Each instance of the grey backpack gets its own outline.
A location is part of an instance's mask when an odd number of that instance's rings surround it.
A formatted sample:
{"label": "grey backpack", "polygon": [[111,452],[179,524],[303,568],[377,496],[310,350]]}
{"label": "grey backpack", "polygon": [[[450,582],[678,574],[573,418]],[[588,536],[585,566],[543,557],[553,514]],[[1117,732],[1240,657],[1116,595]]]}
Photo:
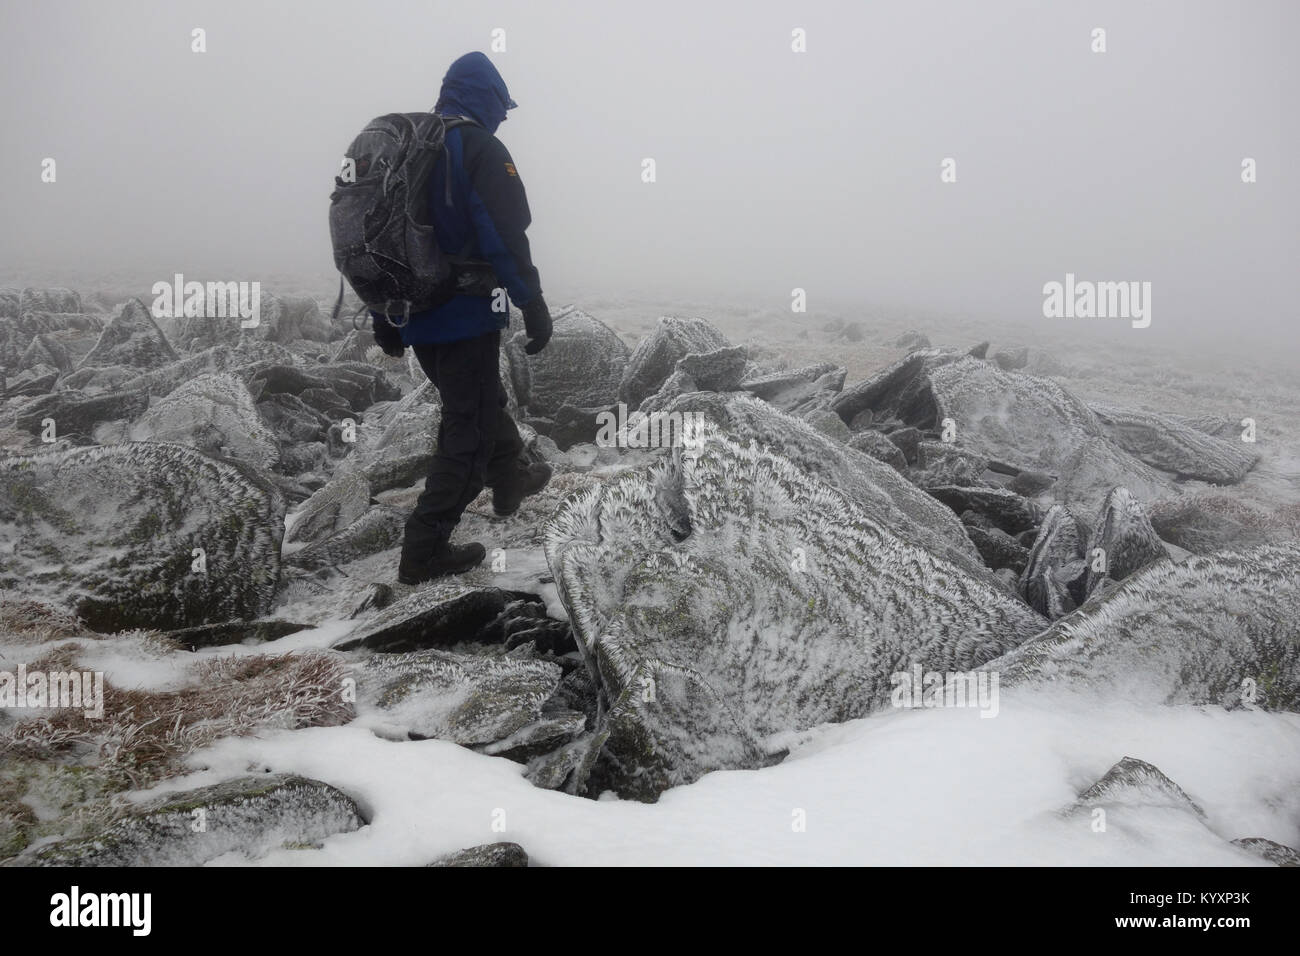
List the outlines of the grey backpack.
{"label": "grey backpack", "polygon": [[[431,113],[390,113],[372,120],[349,146],[342,171],[331,195],[329,222],[335,264],[341,275],[337,317],[345,280],[368,309],[391,316],[395,325],[403,325],[411,313],[435,308],[449,300],[455,292],[453,260],[440,249],[435,237],[427,193],[428,181],[439,153],[446,153],[445,136],[449,129],[474,122],[464,117],[449,117]],[[448,204],[450,200],[451,175],[446,176]]]}

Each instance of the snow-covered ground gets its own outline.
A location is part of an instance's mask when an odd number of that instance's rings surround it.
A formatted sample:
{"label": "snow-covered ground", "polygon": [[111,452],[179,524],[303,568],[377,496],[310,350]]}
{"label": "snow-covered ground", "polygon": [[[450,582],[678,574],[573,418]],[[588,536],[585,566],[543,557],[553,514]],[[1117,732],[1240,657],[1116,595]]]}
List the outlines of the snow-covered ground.
{"label": "snow-covered ground", "polygon": [[[259,861],[266,865],[419,865],[463,847],[503,840],[519,842],[537,865],[889,864],[894,865],[1254,865],[1263,861],[1229,844],[1236,837],[1261,836],[1292,846],[1300,839],[1300,716],[1196,707],[1139,708],[1120,702],[1037,693],[1004,693],[997,718],[982,719],[974,709],[902,710],[808,732],[781,764],[761,770],[716,772],[664,794],[654,806],[615,799],[586,800],[536,788],[522,777],[523,766],[437,740],[396,742],[378,737],[361,723],[221,741],[190,761],[207,769],[152,792],[189,788],[256,769],[295,772],[332,783],[357,799],[372,821],[363,830],[333,837],[319,850],[279,850]],[[1059,812],[1126,754],[1158,765],[1206,811],[1205,822],[1180,807],[1149,806],[1111,810],[1105,832],[1095,832],[1089,814],[1061,817]]]}
{"label": "snow-covered ground", "polygon": [[[348,725],[227,738],[188,757],[194,772],[133,796],[133,800],[211,783],[255,769],[302,774],[334,785],[358,800],[371,822],[361,830],[332,837],[319,849],[278,850],[255,862],[266,865],[421,865],[450,850],[504,840],[519,842],[536,865],[753,864],[940,864],[1253,865],[1263,861],[1228,842],[1250,836],[1300,846],[1300,715],[1195,706],[1141,706],[1125,700],[1022,688],[1002,691],[997,717],[985,720],[976,709],[895,710],[841,725],[823,726],[780,743],[791,749],[783,763],[759,771],[717,771],[648,805],[605,796],[594,801],[536,788],[523,777],[523,766],[442,741],[389,740],[366,712]],[[1116,342],[1070,348],[1059,336],[955,323],[949,328],[920,326],[936,344],[962,345],[987,337],[1002,345],[1051,343],[1055,353],[1076,370],[1068,386],[1086,398],[1174,413],[1250,417],[1260,421],[1260,465],[1233,494],[1272,507],[1300,502],[1300,391],[1280,366],[1225,358],[1219,363],[1166,348],[1132,352]],[[117,687],[162,690],[183,687],[204,658],[327,648],[353,625],[336,612],[348,602],[340,595],[327,616],[305,596],[277,608],[277,616],[320,625],[272,643],[161,654],[140,640],[80,641],[79,667],[104,672]],[[869,325],[862,343],[837,342],[810,319],[795,327],[774,312],[726,314],[703,306],[689,311],[711,318],[737,342],[756,343],[796,365],[832,360],[848,366],[850,383],[899,357],[891,339],[911,321]],[[1155,764],[1205,811],[1204,819],[1174,804],[1120,807],[1098,833],[1089,814],[1059,814],[1125,755]],[[553,616],[564,616],[539,547],[512,549],[506,572],[475,571],[486,583],[540,593]],[[633,341],[666,306],[580,302]],[[470,513],[461,536],[509,548],[509,529]],[[358,585],[395,572],[395,549],[362,562]],[[48,645],[0,647],[0,667],[52,650]],[[390,504],[410,504],[411,491],[386,495]]]}

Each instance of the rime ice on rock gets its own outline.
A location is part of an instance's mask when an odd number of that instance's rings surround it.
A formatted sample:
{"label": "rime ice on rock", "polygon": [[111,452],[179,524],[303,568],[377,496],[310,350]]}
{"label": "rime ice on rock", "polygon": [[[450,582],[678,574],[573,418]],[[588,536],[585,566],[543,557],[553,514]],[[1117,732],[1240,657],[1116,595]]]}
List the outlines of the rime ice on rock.
{"label": "rime ice on rock", "polygon": [[[199,789],[169,794],[137,809],[92,838],[49,845],[22,859],[25,864],[41,866],[198,866],[232,852],[251,860],[277,849],[316,846],[334,834],[357,830],[367,823],[359,806],[346,794],[322,782],[289,774],[244,776]],[[203,827],[194,826],[201,818]]]}
{"label": "rime ice on rock", "polygon": [[1099,687],[1143,701],[1198,704],[1250,702],[1268,709],[1300,710],[1300,548],[1291,544],[1191,557],[1178,564],[1163,560],[1134,573],[1108,593],[1055,624],[1039,636],[988,666],[1001,672],[1003,685],[1045,683]]}
{"label": "rime ice on rock", "polygon": [[0,289],[0,317],[18,318],[29,312],[74,313],[81,313],[83,309],[81,297],[77,292],[66,288],[25,288],[20,290],[14,289]]}
{"label": "rime ice on rock", "polygon": [[1255,837],[1249,837],[1231,840],[1233,844],[1252,854],[1261,858],[1268,862],[1278,866],[1293,867],[1300,867],[1300,852],[1291,847],[1265,838]]}
{"label": "rime ice on rock", "polygon": [[1002,369],[997,364],[949,349],[922,349],[841,394],[831,406],[849,424],[863,411],[871,410],[877,420],[893,419],[925,431],[937,431],[950,421],[958,448],[1021,471],[1043,472],[1060,476],[1051,491],[1059,501],[1096,507],[1109,489],[1122,484],[1144,501],[1173,493],[1173,483],[1108,439],[1097,417],[1082,400],[1051,379]]}
{"label": "rime ice on rock", "polygon": [[[968,670],[1025,641],[1042,628],[1044,620],[1003,591],[916,544],[915,527],[882,494],[872,513],[776,454],[740,444],[711,424],[698,454],[684,453],[570,498],[547,526],[546,553],[589,669],[599,683],[606,710],[592,737],[608,734],[599,761],[591,761],[592,738],[571,745],[572,760],[550,779],[591,771],[590,786],[644,799],[715,769],[760,767],[780,757],[767,740],[772,734],[861,717],[888,702],[892,674],[917,664],[942,671]],[[899,478],[889,466],[873,462],[881,473]],[[581,793],[583,780],[570,780],[569,787]],[[886,510],[895,516],[889,523],[876,517]]]}
{"label": "rime ice on rock", "polygon": [[1145,761],[1126,756],[1108,770],[1106,774],[1080,795],[1066,813],[1076,813],[1100,807],[1108,809],[1161,807],[1189,812],[1197,817],[1204,817],[1204,812],[1178,785],[1155,766]]}
{"label": "rime ice on rock", "polygon": [[347,564],[396,546],[401,542],[407,515],[406,511],[384,504],[376,504],[345,526],[285,556],[284,564],[310,571]]}
{"label": "rime ice on rock", "polygon": [[[1168,553],[1139,502],[1124,488],[1115,488],[1107,495],[1087,548],[1089,563],[1086,584],[1087,593],[1091,594],[1106,580],[1121,581],[1137,570],[1158,560],[1168,557]],[[1096,558],[1105,558],[1100,563]]]}
{"label": "rime ice on rock", "polygon": [[1149,509],[1153,527],[1163,540],[1194,553],[1206,553],[1227,548],[1239,550],[1267,543],[1284,543],[1300,539],[1300,522],[1293,518],[1289,523],[1283,515],[1271,514],[1243,500],[1221,494],[1203,493],[1155,502]]}
{"label": "rime ice on rock", "polygon": [[[241,327],[246,320],[241,312],[232,312],[229,297],[220,305],[227,314],[219,314],[218,303],[204,303],[211,315],[193,316],[178,315],[171,320],[174,339],[179,347],[190,350],[235,344],[242,341],[256,340],[283,344],[303,340],[328,343],[332,332],[328,317],[323,314],[315,300],[309,297],[280,295],[264,291],[260,293],[258,324],[247,328]],[[251,306],[251,294],[248,302],[233,304]]]}
{"label": "rime ice on rock", "polygon": [[731,344],[718,329],[703,319],[670,316],[661,318],[653,330],[639,343],[627,362],[618,391],[618,399],[626,403],[629,408],[637,408],[646,398],[655,393],[676,370],[679,362],[689,355],[710,353],[729,348]]}
{"label": "rime ice on rock", "polygon": [[697,414],[719,425],[733,440],[743,444],[754,443],[784,457],[808,475],[835,488],[875,520],[908,541],[956,563],[978,577],[989,575],[956,515],[899,474],[895,468],[824,435],[805,422],[780,411],[762,401],[743,395],[724,395],[699,392],[685,395],[668,406],[665,414]]}
{"label": "rime ice on rock", "polygon": [[154,397],[164,396],[181,384],[203,374],[229,371],[247,384],[253,372],[266,366],[301,361],[293,353],[281,345],[253,340],[246,340],[230,346],[215,346],[148,372],[143,373],[125,383],[123,387],[145,389]]}
{"label": "rime ice on rock", "polygon": [[1084,581],[1085,571],[1083,534],[1072,514],[1063,505],[1054,505],[1047,513],[1039,529],[1029,555],[1027,564],[1019,579],[1019,589],[1029,606],[1051,620],[1055,620],[1074,610],[1084,597]]}
{"label": "rime ice on rock", "polygon": [[317,541],[346,528],[366,512],[370,503],[369,484],[362,475],[345,473],[334,478],[304,502],[294,515],[285,538],[286,543]]}
{"label": "rime ice on rock", "polygon": [[14,416],[17,427],[39,436],[45,429],[49,421],[53,421],[57,435],[64,437],[74,435],[89,437],[93,435],[95,427],[101,423],[118,419],[131,419],[143,413],[148,408],[149,396],[144,390],[128,389],[95,395],[86,395],[73,389],[52,392],[21,405]]}
{"label": "rime ice on rock", "polygon": [[513,601],[522,599],[539,600],[533,596],[493,587],[485,587],[455,579],[440,579],[409,594],[375,614],[362,620],[348,635],[335,643],[336,650],[352,650],[363,648],[393,653],[452,645],[465,641],[501,642],[505,632],[494,628]]}
{"label": "rime ice on rock", "polygon": [[1108,405],[1092,404],[1091,408],[1101,423],[1104,433],[1115,443],[1144,462],[1165,472],[1218,484],[1236,484],[1242,480],[1258,459],[1258,455],[1246,450],[1241,441],[1223,440],[1176,417],[1116,408]]}
{"label": "rime ice on rock", "polygon": [[179,445],[149,442],[58,451],[0,461],[0,589],[20,587],[28,598],[71,608],[95,630],[114,631],[132,627],[166,629],[256,617],[268,611],[279,573],[284,504],[279,492],[249,471]]}
{"label": "rime ice on rock", "polygon": [[130,431],[131,439],[139,441],[150,440],[185,444],[212,455],[236,459],[263,470],[271,470],[280,459],[276,437],[263,421],[244,383],[228,373],[205,374],[184,383],[156,402],[135,422]]}
{"label": "rime ice on rock", "polygon": [[375,654],[358,670],[358,711],[375,708],[386,723],[417,738],[439,738],[467,746],[489,745],[509,738],[542,719],[542,708],[558,685],[562,673],[557,665],[543,661],[474,656],[431,649],[407,653]]}
{"label": "rime ice on rock", "polygon": [[553,335],[546,348],[538,354],[524,357],[529,380],[529,395],[520,398],[534,415],[552,417],[564,404],[579,407],[607,406],[617,401],[619,387],[629,355],[627,346],[614,331],[589,314],[578,309],[558,310],[553,317]]}
{"label": "rime ice on rock", "polygon": [[396,487],[409,486],[424,476],[436,450],[441,416],[441,405],[436,387],[428,381],[402,399],[379,410],[366,414],[357,432],[355,446],[341,466],[342,470],[359,472],[368,479],[372,495]]}
{"label": "rime ice on rock", "polygon": [[528,855],[520,845],[512,842],[500,842],[472,847],[445,855],[428,864],[431,867],[527,867],[529,862]]}
{"label": "rime ice on rock", "polygon": [[177,360],[178,356],[144,304],[138,298],[126,302],[100,334],[98,341],[82,360],[81,367],[123,366],[146,371],[159,368]]}

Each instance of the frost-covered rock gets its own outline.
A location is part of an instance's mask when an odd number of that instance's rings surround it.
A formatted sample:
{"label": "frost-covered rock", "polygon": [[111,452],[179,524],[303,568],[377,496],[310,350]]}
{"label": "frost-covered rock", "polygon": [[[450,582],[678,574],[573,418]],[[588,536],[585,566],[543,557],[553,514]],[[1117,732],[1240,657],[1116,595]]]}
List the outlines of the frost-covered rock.
{"label": "frost-covered rock", "polygon": [[[400,509],[384,504],[375,504],[359,517],[330,534],[286,555],[283,560],[286,565],[310,571],[347,564],[397,546],[402,540],[407,514]],[[358,476],[364,482],[364,476]]]}
{"label": "frost-covered rock", "polygon": [[967,532],[988,567],[996,571],[1006,569],[1013,572],[1013,579],[1023,572],[1028,563],[1029,549],[998,527],[980,520],[966,521],[967,517],[978,518],[972,511],[963,516],[963,523],[967,525]]}
{"label": "frost-covered rock", "polygon": [[172,334],[178,347],[188,350],[201,350],[216,346],[237,344],[242,341],[257,340],[284,344],[304,340],[325,343],[334,337],[329,320],[313,298],[262,292],[259,298],[258,325],[242,328],[245,321],[242,314],[189,316],[179,315],[171,321]]}
{"label": "frost-covered rock", "polygon": [[1300,536],[1300,528],[1243,500],[1221,494],[1208,493],[1158,501],[1151,505],[1150,514],[1152,525],[1162,539],[1193,553],[1206,553],[1222,549],[1240,550],[1267,543],[1284,543]]}
{"label": "frost-covered rock", "polygon": [[144,390],[125,390],[97,395],[86,395],[76,390],[65,390],[44,395],[20,406],[16,413],[15,422],[18,428],[36,435],[44,433],[51,421],[58,437],[76,435],[91,437],[99,423],[120,419],[134,419],[148,408],[149,396]]}
{"label": "frost-covered rock", "polygon": [[[606,704],[593,732],[565,749],[563,765],[530,769],[530,778],[565,779],[575,792],[608,788],[642,800],[715,769],[760,767],[781,757],[771,735],[865,715],[888,701],[892,675],[916,664],[941,671],[969,669],[1038,633],[1043,620],[995,584],[974,577],[893,530],[911,525],[891,503],[871,513],[775,453],[738,443],[719,427],[710,425],[702,430],[703,446],[577,494],[560,508],[547,528],[546,555],[585,659]],[[873,462],[876,469],[897,479],[893,468]],[[875,517],[885,509],[896,517],[889,523]],[[590,751],[606,735],[598,759]]]}
{"label": "frost-covered rock", "polygon": [[20,290],[8,289],[0,290],[0,315],[17,318],[29,312],[80,313],[84,310],[80,294],[67,288],[25,288]]}
{"label": "frost-covered rock", "polygon": [[998,351],[991,356],[991,360],[1004,370],[1010,371],[1024,369],[1029,363],[1029,348],[1022,346]]}
{"label": "frost-covered rock", "polygon": [[408,486],[426,474],[436,451],[441,417],[441,405],[436,388],[427,380],[423,385],[380,411],[367,414],[356,434],[355,446],[340,468],[345,471],[354,471],[365,476],[369,483],[372,495],[391,488]]}
{"label": "frost-covered rock", "polygon": [[1134,573],[1108,593],[1055,624],[1039,636],[988,666],[1000,672],[1003,685],[1046,683],[1098,687],[1140,700],[1170,703],[1234,703],[1245,699],[1267,709],[1300,710],[1300,547],[1266,546],[1239,553],[1227,552],[1189,558],[1179,563],[1161,561]]}
{"label": "frost-covered rock", "polygon": [[395,597],[392,587],[381,582],[371,582],[361,593],[354,604],[348,619],[355,619],[361,616],[387,607],[394,601]]}
{"label": "frost-covered rock", "polygon": [[853,434],[847,442],[849,447],[862,452],[877,460],[889,465],[902,474],[907,468],[906,460],[901,450],[883,434],[867,429]]}
{"label": "frost-covered rock", "polygon": [[1198,429],[1175,417],[1123,409],[1094,403],[1090,406],[1100,422],[1105,433],[1112,441],[1149,465],[1172,474],[1219,484],[1236,484],[1242,480],[1258,459],[1258,455],[1246,450],[1244,443],[1226,441]]}
{"label": "frost-covered rock", "polygon": [[285,394],[277,394],[263,397],[256,406],[259,415],[281,444],[283,460],[296,460],[290,449],[294,445],[330,442],[333,429],[339,427],[329,416],[313,408],[296,396]]}
{"label": "frost-covered rock", "polygon": [[[250,861],[276,849],[315,846],[335,834],[357,830],[367,822],[358,804],[346,794],[322,782],[294,775],[249,775],[198,789],[170,794],[137,809],[92,838],[48,845],[23,860],[31,866],[197,866],[235,852]],[[202,828],[194,826],[201,814]]]}
{"label": "frost-covered rock", "polygon": [[525,357],[529,384],[526,405],[535,416],[551,417],[565,404],[582,407],[610,405],[618,400],[618,388],[630,355],[627,346],[614,330],[582,310],[573,308],[557,312],[553,317],[553,335],[546,348],[535,355]]}
{"label": "frost-covered rock", "polygon": [[929,488],[929,493],[950,507],[957,514],[971,511],[984,516],[995,526],[1010,534],[1016,534],[1038,526],[1042,518],[1042,512],[1033,502],[1003,488],[985,487],[964,487],[948,485]]}
{"label": "frost-covered rock", "polygon": [[[510,413],[517,418],[519,410],[527,408],[532,400],[532,370],[530,362],[531,358],[524,350],[524,342],[518,337],[511,337],[502,342],[502,365],[500,370],[503,384],[513,396],[514,403]],[[619,338],[619,346],[614,346],[626,354],[626,346]]]}
{"label": "frost-covered rock", "polygon": [[931,344],[928,336],[921,332],[916,330],[910,330],[897,337],[893,343],[894,347],[912,350],[929,348]]}
{"label": "frost-covered rock", "polygon": [[1002,369],[995,363],[948,349],[920,349],[864,382],[845,390],[832,407],[848,423],[864,410],[871,409],[876,420],[894,419],[930,434],[949,424],[959,449],[981,456],[1012,474],[1027,470],[1062,476],[1051,491],[1060,502],[1096,507],[1109,489],[1121,484],[1146,501],[1172,493],[1170,481],[1111,441],[1087,404],[1052,379]]}
{"label": "frost-covered rock", "polygon": [[953,350],[931,348],[927,346],[914,351],[899,361],[862,381],[844,389],[833,402],[831,407],[847,424],[851,424],[862,412],[870,410],[876,422],[894,417],[912,425],[914,419],[924,421],[926,428],[932,428],[934,416],[933,402],[929,399],[923,374],[929,368],[940,363],[955,361],[961,354]]}
{"label": "frost-covered rock", "polygon": [[316,300],[308,296],[293,296],[281,294],[274,294],[263,298],[260,325],[266,337],[272,341],[283,343],[302,341],[329,342],[335,336],[328,317],[321,309]]}
{"label": "frost-covered rock", "polygon": [[309,542],[321,539],[346,528],[366,512],[370,505],[370,488],[364,476],[356,473],[345,473],[336,477],[312,495],[295,513],[285,537],[285,543]]}
{"label": "frost-covered rock", "polygon": [[515,602],[541,603],[535,596],[493,587],[478,586],[464,581],[443,578],[419,589],[362,621],[346,636],[335,643],[335,649],[344,651],[362,648],[392,653],[450,646],[461,642],[502,643],[506,634],[506,620]]}
{"label": "frost-covered rock", "polygon": [[[52,391],[60,377],[58,368],[48,365],[38,364],[10,377],[4,376],[4,371],[0,369],[0,381],[4,385],[3,393],[4,397],[20,397],[25,398],[45,396]],[[47,416],[41,416],[41,420]]]}
{"label": "frost-covered rock", "polygon": [[806,422],[821,433],[834,440],[846,443],[854,436],[839,416],[828,409],[821,408],[812,410],[799,416]]}
{"label": "frost-covered rock", "polygon": [[832,391],[842,389],[844,369],[831,363],[821,363],[793,370],[787,369],[747,374],[738,387],[786,411],[791,411],[819,390],[818,382],[828,375],[827,384],[838,378],[840,386]]}
{"label": "frost-covered rock", "polygon": [[527,867],[529,863],[528,855],[519,844],[511,842],[500,842],[472,847],[445,855],[428,864],[431,867]]}
{"label": "frost-covered rock", "polygon": [[1107,496],[1087,548],[1088,566],[1086,590],[1090,595],[1106,580],[1121,581],[1139,569],[1155,561],[1168,557],[1168,553],[1160,540],[1140,503],[1124,488],[1115,488]]}
{"label": "frost-covered rock", "polygon": [[204,375],[183,384],[153,404],[130,428],[131,440],[171,442],[188,445],[211,455],[236,459],[263,470],[271,470],[280,459],[276,436],[262,420],[244,383],[228,373]]}
{"label": "frost-covered rock", "polygon": [[617,396],[631,408],[636,408],[649,396],[655,393],[674,372],[680,360],[693,353],[702,355],[729,348],[731,344],[717,328],[703,319],[670,316],[662,318],[652,331],[641,341],[628,359]]}
{"label": "frost-covered rock", "polygon": [[1098,436],[1083,441],[1051,471],[1059,476],[1051,489],[1051,496],[1057,500],[1088,510],[1095,509],[1113,486],[1122,485],[1141,500],[1152,500],[1179,494],[1178,486],[1104,437]]}
{"label": "frost-covered rock", "polygon": [[377,348],[372,332],[355,329],[349,329],[346,335],[334,344],[330,353],[331,362],[340,362],[349,361],[362,362],[370,360],[371,350]]}
{"label": "frost-covered rock", "polygon": [[676,370],[661,384],[658,390],[644,399],[636,409],[643,415],[661,412],[669,406],[674,400],[682,395],[701,390],[696,382],[687,374],[680,370]]}
{"label": "frost-covered rock", "polygon": [[1188,417],[1173,415],[1168,417],[1186,426],[1229,442],[1240,442],[1246,430],[1246,421],[1242,419],[1213,415],[1203,415]]}
{"label": "frost-covered rock", "polygon": [[133,627],[167,629],[260,616],[268,610],[278,576],[284,502],[277,490],[248,471],[175,444],[132,442],[113,446],[75,449],[0,460],[0,588],[73,610],[97,631],[112,631]]}
{"label": "frost-covered rock", "polygon": [[1178,785],[1151,763],[1127,756],[1112,767],[1098,780],[1078,797],[1074,804],[1066,810],[1067,815],[1100,808],[1110,811],[1137,808],[1163,808],[1189,812],[1197,817],[1204,817],[1204,811]]}
{"label": "frost-covered rock", "polygon": [[1032,498],[1049,491],[1056,481],[1056,477],[1041,471],[1022,470],[1012,478],[1011,482],[1007,484],[1008,489],[1022,496]]}
{"label": "frost-covered rock", "polygon": [[1300,852],[1290,847],[1265,838],[1255,837],[1233,839],[1231,843],[1275,865],[1286,867],[1300,867]]}
{"label": "frost-covered rock", "polygon": [[138,298],[125,303],[100,334],[98,341],[82,360],[82,367],[123,366],[143,370],[152,370],[177,360],[178,356],[144,304]]}
{"label": "frost-covered rock", "polygon": [[290,364],[301,361],[293,352],[278,344],[253,340],[242,340],[236,344],[227,346],[215,346],[153,370],[139,374],[125,383],[124,388],[145,390],[155,397],[164,396],[184,382],[207,373],[230,372],[248,384],[253,372],[272,364]]}
{"label": "frost-covered rock", "polygon": [[728,346],[704,353],[690,353],[682,357],[676,365],[676,370],[686,374],[701,390],[724,392],[738,388],[747,366],[747,354],[745,348],[738,346]]}
{"label": "frost-covered rock", "polygon": [[28,338],[19,333],[16,326],[16,322],[8,319],[0,319],[0,374],[11,374],[22,368],[22,357],[29,343]]}
{"label": "frost-covered rock", "polygon": [[729,437],[740,444],[755,443],[782,455],[809,476],[836,488],[870,516],[903,538],[967,569],[978,577],[988,574],[956,515],[900,475],[894,468],[821,433],[807,423],[781,412],[764,402],[740,394],[727,395],[698,392],[680,397],[666,411],[668,415],[692,413],[718,424]]}
{"label": "frost-covered rock", "polygon": [[267,395],[286,394],[297,396],[313,407],[339,418],[345,417],[351,412],[360,412],[381,401],[393,401],[402,398],[400,389],[386,377],[382,371],[365,363],[338,363],[309,367],[294,365],[273,365],[257,369],[248,378],[249,389],[260,398]]}
{"label": "frost-covered rock", "polygon": [[1055,620],[1074,610],[1085,596],[1084,533],[1071,513],[1063,505],[1055,505],[1049,509],[1040,526],[1019,581],[1019,591],[1030,607],[1051,620]]}
{"label": "frost-covered rock", "polygon": [[542,707],[555,690],[561,676],[560,667],[548,662],[458,654],[432,648],[415,652],[375,654],[358,671],[358,710],[375,709],[385,724],[418,739],[439,738],[467,746],[485,745],[505,740],[542,718]]}
{"label": "frost-covered rock", "polygon": [[193,651],[198,648],[273,641],[305,629],[309,625],[283,620],[238,621],[190,627],[166,632],[167,639],[179,646]]}
{"label": "frost-covered rock", "polygon": [[927,376],[938,420],[951,419],[955,424],[958,443],[989,457],[1021,467],[1053,472],[1085,440],[1101,436],[1099,424],[1085,403],[1053,380],[1001,370],[994,364],[969,357],[928,369]]}
{"label": "frost-covered rock", "polygon": [[[918,433],[913,457],[914,465],[908,476],[914,483],[932,493],[934,488],[944,486],[976,487],[987,484],[985,475],[990,465],[986,457],[961,448],[950,442],[922,440]],[[916,432],[916,429],[903,429],[890,435],[891,440],[896,434],[902,444],[911,444],[913,437],[906,432]]]}
{"label": "frost-covered rock", "polygon": [[52,334],[40,333],[34,336],[18,360],[16,368],[27,369],[43,365],[53,366],[63,373],[70,372],[75,362],[64,343]]}

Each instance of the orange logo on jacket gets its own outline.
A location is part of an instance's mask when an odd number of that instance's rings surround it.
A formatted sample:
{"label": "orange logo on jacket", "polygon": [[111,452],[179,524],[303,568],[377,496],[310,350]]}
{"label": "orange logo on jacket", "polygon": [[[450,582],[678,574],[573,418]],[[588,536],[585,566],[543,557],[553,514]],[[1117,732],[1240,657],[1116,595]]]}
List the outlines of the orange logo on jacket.
{"label": "orange logo on jacket", "polygon": [[515,166],[510,162],[506,162],[504,165],[506,171],[508,175],[517,177],[517,172]]}

